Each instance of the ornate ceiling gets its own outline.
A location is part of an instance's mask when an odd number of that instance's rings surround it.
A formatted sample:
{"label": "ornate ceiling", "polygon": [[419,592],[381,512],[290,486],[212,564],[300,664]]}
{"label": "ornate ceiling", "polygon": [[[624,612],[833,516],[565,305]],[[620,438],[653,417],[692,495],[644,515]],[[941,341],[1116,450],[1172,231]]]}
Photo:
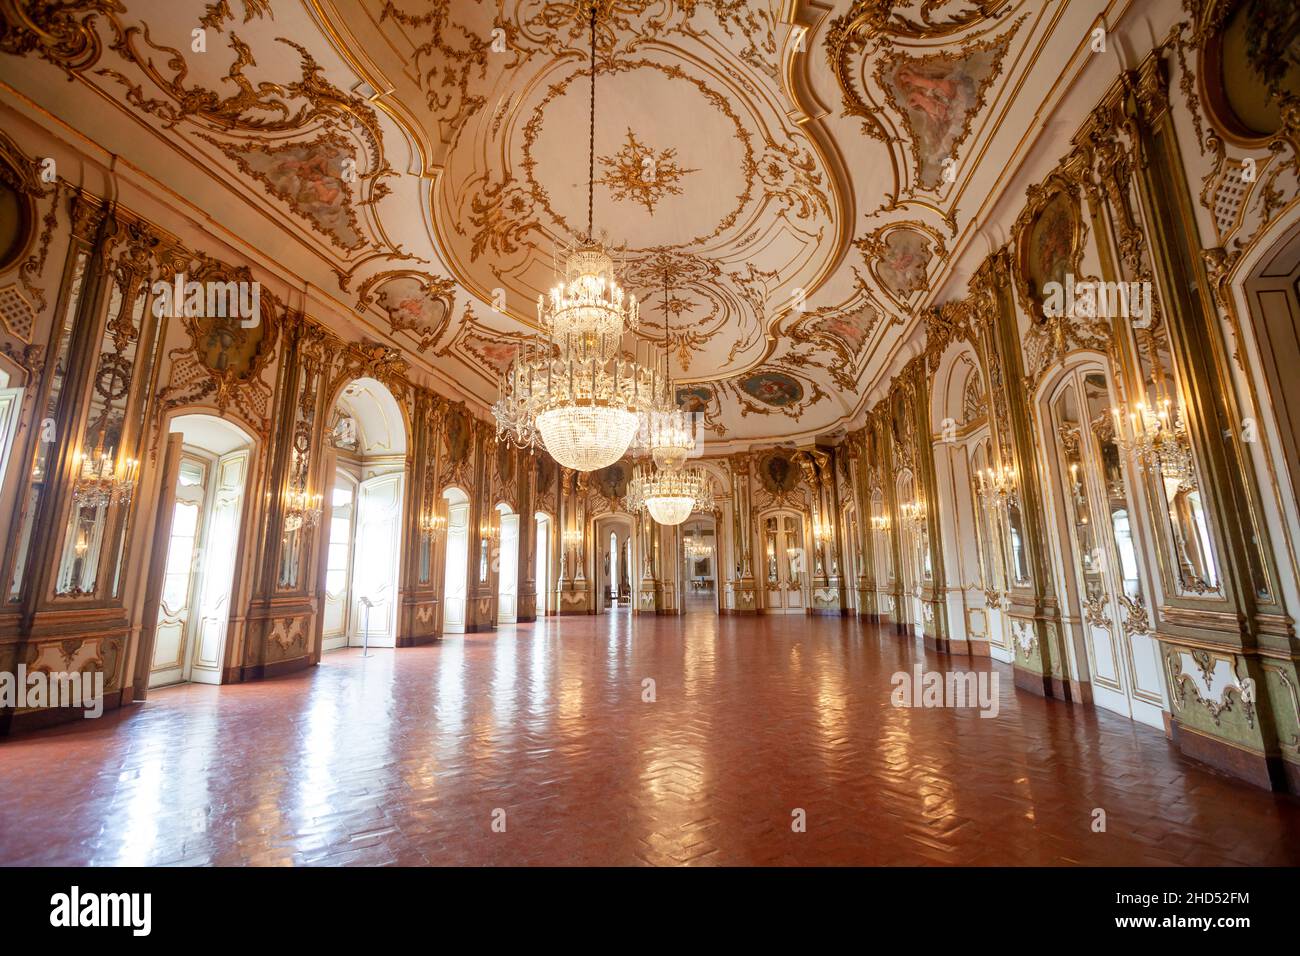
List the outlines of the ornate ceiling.
{"label": "ornate ceiling", "polygon": [[[859,414],[977,225],[972,219],[1000,190],[1007,164],[1080,39],[1059,27],[1063,5],[1016,0],[840,0],[600,0],[595,207],[597,231],[620,252],[627,286],[643,300],[641,337],[664,345],[666,296],[669,347],[683,402],[703,412],[711,442],[800,439],[845,427]],[[336,306],[371,337],[388,339],[467,396],[489,403],[518,342],[537,333],[535,298],[553,283],[555,258],[586,228],[588,64],[586,15],[575,0],[71,0],[57,11],[26,3],[29,28],[0,37],[0,49],[30,59],[0,58],[0,80],[206,213],[216,230],[240,239],[307,284],[304,307]]]}

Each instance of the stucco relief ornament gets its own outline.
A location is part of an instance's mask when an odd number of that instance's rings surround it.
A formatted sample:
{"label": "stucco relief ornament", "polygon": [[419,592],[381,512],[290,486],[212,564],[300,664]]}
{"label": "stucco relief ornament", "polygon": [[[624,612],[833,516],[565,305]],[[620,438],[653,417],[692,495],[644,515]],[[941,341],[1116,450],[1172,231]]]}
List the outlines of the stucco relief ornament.
{"label": "stucco relief ornament", "polygon": [[1104,594],[1096,594],[1088,597],[1085,603],[1085,619],[1090,625],[1100,628],[1109,629],[1111,622],[1106,613],[1108,601]]}
{"label": "stucco relief ornament", "polygon": [[1023,620],[1013,619],[1011,623],[1014,642],[1026,659],[1031,658],[1038,644],[1037,637],[1032,626]]}

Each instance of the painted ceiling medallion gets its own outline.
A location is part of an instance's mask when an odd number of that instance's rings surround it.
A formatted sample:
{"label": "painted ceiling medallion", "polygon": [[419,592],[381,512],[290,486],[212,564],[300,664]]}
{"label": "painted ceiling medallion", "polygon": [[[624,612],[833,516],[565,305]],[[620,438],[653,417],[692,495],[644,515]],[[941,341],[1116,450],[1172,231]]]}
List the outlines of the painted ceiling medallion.
{"label": "painted ceiling medallion", "polygon": [[774,407],[782,408],[794,405],[802,400],[804,392],[802,385],[793,377],[780,372],[765,370],[741,379],[740,386],[746,394],[759,401]]}
{"label": "painted ceiling medallion", "polygon": [[894,108],[903,115],[910,134],[911,146],[917,169],[917,185],[929,190],[938,189],[945,180],[946,165],[956,161],[958,148],[970,132],[971,118],[983,106],[987,89],[999,72],[1011,36],[1007,35],[997,40],[971,46],[970,51],[957,54],[946,52],[920,57],[898,53],[879,62],[878,79]]}
{"label": "painted ceiling medallion", "polygon": [[606,186],[615,200],[629,200],[645,207],[650,214],[654,214],[656,205],[665,195],[681,195],[683,191],[679,183],[687,174],[699,172],[698,168],[682,168],[676,161],[677,149],[673,148],[657,151],[638,141],[634,131],[629,127],[625,145],[615,155],[599,157],[599,162],[606,172],[596,181],[601,185]]}

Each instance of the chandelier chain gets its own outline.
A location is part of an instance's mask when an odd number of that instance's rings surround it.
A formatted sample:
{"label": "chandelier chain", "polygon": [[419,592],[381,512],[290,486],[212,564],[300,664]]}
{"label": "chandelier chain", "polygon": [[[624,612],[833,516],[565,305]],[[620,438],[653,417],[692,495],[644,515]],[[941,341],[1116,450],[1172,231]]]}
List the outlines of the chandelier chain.
{"label": "chandelier chain", "polygon": [[589,101],[589,169],[587,239],[589,243],[594,241],[593,211],[594,207],[594,160],[596,64],[596,3],[591,4],[590,21],[590,67],[591,71]]}

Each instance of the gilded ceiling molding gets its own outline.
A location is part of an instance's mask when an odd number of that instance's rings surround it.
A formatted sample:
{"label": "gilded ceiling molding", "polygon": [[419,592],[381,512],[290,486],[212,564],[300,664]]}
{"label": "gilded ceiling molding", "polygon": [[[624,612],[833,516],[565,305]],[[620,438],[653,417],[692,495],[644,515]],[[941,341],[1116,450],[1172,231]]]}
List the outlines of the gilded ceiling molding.
{"label": "gilded ceiling molding", "polygon": [[[715,222],[710,232],[682,238],[667,249],[683,249],[707,245],[732,229],[753,199],[756,184],[761,177],[765,186],[770,178],[778,187],[788,178],[784,165],[791,162],[791,153],[779,150],[769,138],[766,143],[769,154],[775,151],[780,155],[763,155],[765,167],[761,174],[759,166],[759,148],[754,141],[753,134],[733,108],[728,98],[697,76],[691,74],[676,64],[666,64],[646,58],[632,60],[618,60],[598,65],[599,75],[614,75],[644,70],[659,72],[667,79],[691,84],[711,107],[730,123],[734,137],[743,146],[740,169],[736,170],[740,189],[728,212]],[[543,132],[548,108],[568,93],[571,85],[589,83],[590,69],[573,73],[547,87],[546,93],[535,104],[530,118],[524,126],[520,150],[522,157],[519,166],[524,171],[531,196],[536,206],[550,217],[558,236],[579,236],[585,229],[573,227],[552,205],[549,193],[536,177],[538,140]],[[805,203],[806,218],[813,210]],[[820,204],[829,211],[823,194]],[[796,147],[790,146],[790,152],[797,152]]]}
{"label": "gilded ceiling molding", "polygon": [[371,244],[357,220],[356,209],[372,204],[388,193],[387,183],[376,183],[368,197],[356,198],[345,169],[356,162],[355,153],[346,138],[331,131],[309,141],[289,142],[275,145],[222,143],[205,135],[200,136],[219,148],[244,175],[262,184],[265,190],[344,252],[355,252]]}
{"label": "gilded ceiling molding", "polygon": [[119,0],[68,0],[62,3],[32,2],[28,0],[4,0],[0,5],[4,28],[0,33],[0,52],[22,57],[33,53],[72,75],[95,64],[103,55],[103,44],[93,25],[97,16],[111,17],[126,10]]}
{"label": "gilded ceiling molding", "polygon": [[[832,359],[824,365],[838,387],[848,390],[854,389],[862,374],[868,355],[866,345],[882,320],[882,313],[872,302],[863,285],[859,282],[859,287],[849,301],[839,306],[818,308],[810,311],[787,328],[786,334],[792,342],[811,346],[831,352]],[[811,354],[802,359],[810,364],[818,364]]]}
{"label": "gilded ceiling molding", "polygon": [[389,390],[404,410],[409,407],[411,384],[409,363],[402,358],[400,349],[366,339],[359,342],[349,342],[344,348],[341,367],[338,377],[339,384],[358,378],[371,378],[377,380]]}
{"label": "gilded ceiling molding", "polygon": [[467,366],[494,384],[500,375],[504,375],[521,347],[528,342],[535,350],[552,346],[550,340],[540,335],[502,331],[479,322],[476,317],[471,303],[466,301],[461,322],[452,338],[434,354],[440,356],[455,355],[463,360]]}
{"label": "gilded ceiling molding", "polygon": [[687,413],[698,416],[705,429],[721,437],[726,436],[726,429],[720,420],[721,410],[717,389],[711,385],[698,383],[679,386],[676,391],[676,402]]}
{"label": "gilded ceiling molding", "polygon": [[[622,242],[623,284],[654,311],[663,289],[663,260],[672,259],[670,351],[683,384],[715,382],[760,369],[779,349],[778,323],[802,308],[844,258],[851,218],[844,168],[827,161],[830,140],[809,135],[818,118],[798,105],[777,65],[807,27],[784,2],[737,3],[732,0],[706,0],[680,5],[654,0],[602,0],[598,10],[597,68],[600,81],[675,105],[661,123],[598,126],[596,207],[615,210],[626,222],[611,244]],[[578,190],[565,160],[580,118],[586,136],[586,7],[572,2],[503,3],[453,22],[443,8],[421,9],[398,1],[374,5],[373,15],[394,43],[405,37],[416,48],[424,91],[430,96],[447,155],[431,192],[433,227],[451,273],[470,294],[486,302],[504,289],[511,319],[532,331],[531,302],[554,282],[553,253],[575,239]],[[700,138],[680,135],[703,124],[716,136],[721,150],[699,151]],[[639,330],[645,341],[664,342],[661,314]],[[706,202],[702,177],[708,170],[725,171],[723,183],[711,182]],[[483,45],[491,25],[501,46],[495,51]],[[839,362],[834,352],[820,357],[827,366]],[[685,224],[668,235],[669,223]]]}
{"label": "gilded ceiling molding", "polygon": [[775,368],[768,367],[730,380],[715,383],[717,388],[725,390],[737,399],[742,419],[751,415],[768,416],[778,413],[799,421],[809,407],[829,397],[816,381],[804,380]]}
{"label": "gilded ceiling molding", "polygon": [[[222,25],[234,16],[226,0],[208,5],[200,22],[225,36],[232,58],[220,82],[236,90],[232,94],[190,83],[191,68],[184,51],[154,42],[147,22],[126,23],[127,8],[116,0],[69,3],[58,7],[9,0],[0,7],[6,27],[0,50],[21,56],[36,54],[89,83],[93,74],[119,85],[126,104],[160,122],[164,131],[185,123],[201,127],[198,136],[222,151],[246,175],[344,251],[357,251],[371,242],[359,230],[354,209],[372,205],[390,193],[385,178],[397,175],[385,159],[377,113],[363,97],[342,91],[324,77],[322,67],[302,44],[283,36],[274,39],[298,53],[298,77],[280,82],[250,80],[244,70],[257,64],[252,46]],[[243,0],[244,22],[273,18],[267,0]],[[98,33],[101,23],[113,35],[107,49],[118,55],[126,66],[104,65],[106,50]],[[340,126],[356,135],[367,156],[359,163],[355,149],[337,132]],[[285,142],[283,134],[318,134],[313,142]]]}
{"label": "gilded ceiling molding", "polygon": [[[633,129],[628,127],[626,142],[619,151],[611,155],[598,157],[598,161],[605,171],[596,182],[607,187],[615,201],[629,201],[643,205],[650,214],[654,213],[656,204],[666,195],[681,195],[683,191],[679,183],[684,176],[701,171],[696,168],[682,168],[676,163],[677,148],[672,146],[657,151],[639,141]],[[654,176],[648,175],[648,170],[653,170]]]}
{"label": "gilded ceiling molding", "polygon": [[925,326],[925,352],[927,367],[931,375],[938,370],[943,355],[952,344],[959,342],[967,343],[974,348],[978,347],[977,321],[975,317],[976,307],[973,301],[975,294],[971,293],[964,299],[945,303],[929,308],[924,312]]}
{"label": "gilded ceiling molding", "polygon": [[[207,4],[203,15],[199,21],[203,26],[221,32],[225,31],[223,25],[226,21],[233,21],[235,16],[231,9],[229,0],[216,0]],[[253,20],[265,18],[274,19],[270,0],[239,0],[243,11],[242,22],[247,23]]]}

